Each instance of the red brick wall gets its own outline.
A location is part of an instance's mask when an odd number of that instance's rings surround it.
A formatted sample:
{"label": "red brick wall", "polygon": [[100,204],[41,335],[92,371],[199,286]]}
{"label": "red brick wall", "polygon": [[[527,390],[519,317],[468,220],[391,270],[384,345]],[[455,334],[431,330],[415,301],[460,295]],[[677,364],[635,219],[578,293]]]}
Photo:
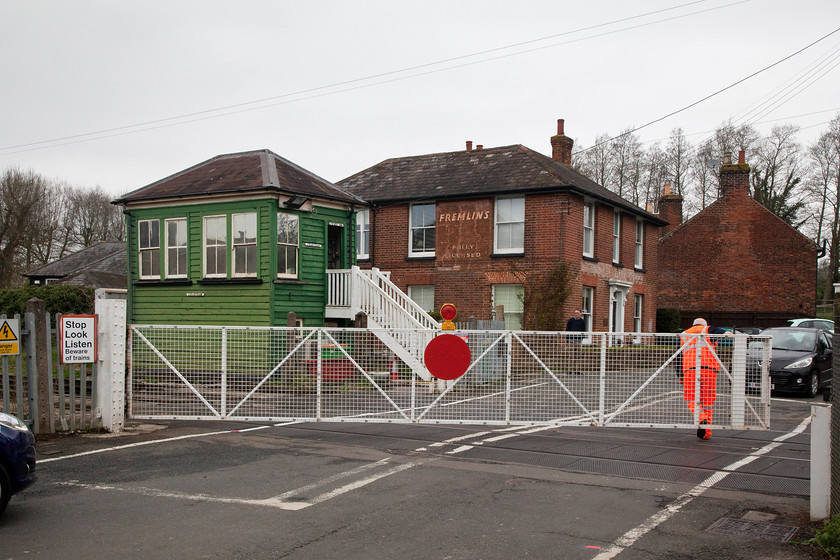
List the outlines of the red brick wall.
{"label": "red brick wall", "polygon": [[746,195],[746,189],[737,173],[722,173],[724,196],[687,222],[659,240],[659,253],[661,262],[659,306],[680,309],[684,315],[736,316],[743,314],[758,316],[813,315],[815,311],[816,245]]}
{"label": "red brick wall", "polygon": [[490,319],[492,285],[504,283],[525,284],[529,276],[550,273],[562,259],[569,263],[576,278],[571,295],[564,308],[556,311],[564,317],[570,316],[573,309],[580,306],[583,285],[596,286],[593,330],[606,331],[609,312],[609,278],[619,278],[633,283],[625,311],[625,332],[633,329],[633,293],[644,293],[645,310],[643,314],[645,330],[653,330],[655,326],[656,292],[653,272],[656,268],[656,227],[647,223],[645,235],[645,268],[648,272],[634,271],[635,216],[622,214],[622,267],[612,266],[612,241],[613,207],[596,205],[596,262],[582,260],[583,236],[583,198],[575,195],[542,194],[527,196],[525,206],[525,255],[493,256],[495,198],[486,198],[438,202],[436,209],[436,255],[434,259],[408,259],[408,204],[375,209],[371,214],[371,265],[391,272],[391,279],[402,289],[417,284],[435,284],[435,308],[448,301],[457,305],[459,318]]}

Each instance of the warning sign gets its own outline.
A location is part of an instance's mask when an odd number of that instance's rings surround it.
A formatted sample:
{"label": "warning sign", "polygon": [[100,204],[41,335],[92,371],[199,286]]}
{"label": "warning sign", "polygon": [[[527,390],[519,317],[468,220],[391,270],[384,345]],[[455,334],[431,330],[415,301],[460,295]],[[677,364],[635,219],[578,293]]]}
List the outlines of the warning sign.
{"label": "warning sign", "polygon": [[90,363],[97,361],[97,346],[96,342],[97,324],[96,315],[61,315],[59,322],[60,355],[62,363]]}
{"label": "warning sign", "polygon": [[16,319],[0,319],[0,356],[5,355],[18,355],[20,346],[19,329],[19,321]]}

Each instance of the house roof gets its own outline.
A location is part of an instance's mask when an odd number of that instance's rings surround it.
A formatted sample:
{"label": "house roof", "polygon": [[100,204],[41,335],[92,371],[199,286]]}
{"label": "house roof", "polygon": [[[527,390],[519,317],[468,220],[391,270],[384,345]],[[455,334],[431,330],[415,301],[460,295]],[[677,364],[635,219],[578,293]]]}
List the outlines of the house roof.
{"label": "house roof", "polygon": [[32,278],[63,278],[67,276],[76,274],[82,271],[99,272],[121,275],[125,279],[127,267],[125,242],[102,242],[42,266],[23,275]]}
{"label": "house roof", "polygon": [[388,159],[372,167],[338,182],[339,186],[372,203],[382,204],[414,201],[426,199],[435,200],[546,191],[573,192],[592,197],[642,216],[660,225],[666,225],[659,217],[640,208],[556,160],[518,144],[509,146]]}
{"label": "house roof", "polygon": [[166,199],[175,199],[188,196],[255,192],[266,191],[358,204],[364,204],[361,200],[320,177],[268,150],[258,150],[222,155],[215,157],[129,193],[112,202],[118,204]]}

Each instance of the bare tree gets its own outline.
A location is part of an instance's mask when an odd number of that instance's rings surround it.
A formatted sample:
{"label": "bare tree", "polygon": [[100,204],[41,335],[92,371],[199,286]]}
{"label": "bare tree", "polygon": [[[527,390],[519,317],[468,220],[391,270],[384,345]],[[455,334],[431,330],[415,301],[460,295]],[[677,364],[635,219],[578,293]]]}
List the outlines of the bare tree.
{"label": "bare tree", "polygon": [[70,233],[65,226],[65,219],[68,214],[68,202],[66,194],[69,187],[62,183],[53,183],[46,186],[45,199],[38,209],[32,221],[33,236],[27,251],[26,270],[35,266],[42,265],[65,256],[71,249]]}
{"label": "bare tree", "polygon": [[808,150],[812,166],[809,184],[810,198],[813,202],[812,207],[812,214],[815,219],[810,222],[814,224],[813,239],[818,243],[827,237],[828,243],[827,257],[828,255],[827,272],[824,277],[823,300],[828,303],[833,293],[833,284],[840,281],[840,232],[840,115],[831,121],[829,128]]}
{"label": "bare tree", "polygon": [[25,271],[25,254],[33,239],[34,235],[32,224],[46,197],[47,183],[43,178],[32,171],[22,171],[16,168],[9,168],[0,175],[0,288],[8,288],[20,284],[22,280],[21,274]]}
{"label": "bare tree", "polygon": [[615,138],[610,145],[610,152],[615,172],[613,176],[614,183],[602,185],[624,198],[637,205],[639,204],[639,195],[638,188],[640,180],[642,155],[643,151],[638,137],[631,132],[632,129],[628,129]]}
{"label": "bare tree", "polygon": [[573,167],[581,173],[597,183],[605,187],[612,182],[614,171],[614,165],[610,153],[610,139],[608,135],[599,135],[595,140],[593,146],[583,151],[573,159]]}
{"label": "bare tree", "polygon": [[668,143],[664,151],[664,158],[663,162],[671,179],[672,188],[674,193],[682,195],[685,184],[688,180],[688,176],[689,159],[692,148],[686,137],[682,128],[677,128],[672,130]]}
{"label": "bare tree", "polygon": [[93,189],[87,189],[71,188],[69,192],[69,211],[66,227],[72,232],[71,237],[77,247],[88,247],[104,241],[122,240],[124,236],[124,218],[118,207],[110,204],[110,199],[100,186]]}
{"label": "bare tree", "polygon": [[770,135],[760,141],[750,176],[750,187],[752,198],[795,228],[802,226],[805,220],[801,215],[805,208],[805,197],[801,182],[800,167],[802,166],[801,149],[795,137],[799,127],[791,125],[773,127]]}

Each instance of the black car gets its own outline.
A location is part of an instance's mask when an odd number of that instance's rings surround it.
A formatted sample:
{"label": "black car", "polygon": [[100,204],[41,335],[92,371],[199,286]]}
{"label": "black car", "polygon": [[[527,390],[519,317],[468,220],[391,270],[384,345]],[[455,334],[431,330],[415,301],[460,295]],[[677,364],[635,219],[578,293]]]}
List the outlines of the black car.
{"label": "black car", "polygon": [[[771,336],[771,358],[769,366],[771,390],[779,392],[803,393],[810,397],[815,396],[820,388],[830,386],[832,374],[832,339],[826,331],[816,328],[780,327],[763,330],[761,336]],[[763,344],[760,340],[749,344],[747,367],[748,388],[757,388],[757,378],[760,366],[760,350]]]}
{"label": "black car", "polygon": [[34,474],[35,464],[35,456],[34,437],[26,425],[14,416],[0,412],[0,514],[1,516],[12,495],[16,494],[34,482],[37,478]]}

